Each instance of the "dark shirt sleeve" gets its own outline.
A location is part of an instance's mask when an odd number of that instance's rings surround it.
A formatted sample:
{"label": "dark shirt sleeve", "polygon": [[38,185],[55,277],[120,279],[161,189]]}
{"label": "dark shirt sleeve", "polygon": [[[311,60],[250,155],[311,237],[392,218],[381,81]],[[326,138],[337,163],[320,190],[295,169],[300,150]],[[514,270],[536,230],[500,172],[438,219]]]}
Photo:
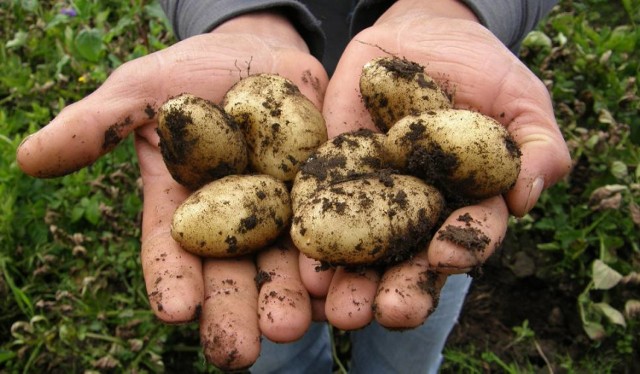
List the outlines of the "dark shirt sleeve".
{"label": "dark shirt sleeve", "polygon": [[291,0],[198,0],[160,0],[161,5],[172,25],[177,38],[181,40],[196,35],[208,32],[225,21],[245,13],[264,10],[273,10],[281,13],[289,18],[308,45],[312,54],[318,58],[322,57],[325,39],[319,22],[302,2]]}
{"label": "dark shirt sleeve", "polygon": [[482,24],[486,27],[512,51],[517,52],[522,41],[526,36],[551,9],[559,0],[460,0],[465,4],[476,14]]}
{"label": "dark shirt sleeve", "polygon": [[[199,34],[208,32],[225,21],[245,13],[269,9],[279,12],[290,19],[309,47],[312,54],[329,66],[333,66],[347,41],[354,35],[373,24],[394,2],[393,0],[234,0],[159,0],[170,21],[178,38],[183,39]],[[460,0],[474,12],[482,24],[490,30],[512,51],[517,52],[523,39],[550,10],[559,0]],[[335,34],[351,34],[344,37]],[[325,39],[328,43],[325,51]],[[329,35],[328,41],[324,35]]]}
{"label": "dark shirt sleeve", "polygon": [[[487,28],[512,51],[517,52],[523,39],[551,9],[559,0],[459,0],[474,12],[482,24]],[[373,24],[376,19],[395,1],[385,0],[360,0],[357,5],[353,17],[351,28],[352,35]]]}

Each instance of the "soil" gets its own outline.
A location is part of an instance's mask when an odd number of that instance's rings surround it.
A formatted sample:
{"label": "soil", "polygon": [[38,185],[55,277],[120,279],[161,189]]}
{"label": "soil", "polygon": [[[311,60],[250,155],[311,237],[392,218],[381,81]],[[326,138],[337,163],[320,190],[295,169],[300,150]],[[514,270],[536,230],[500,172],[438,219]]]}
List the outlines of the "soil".
{"label": "soil", "polygon": [[104,136],[104,140],[102,146],[102,150],[105,152],[110,151],[118,145],[125,135],[124,135],[126,128],[132,126],[133,122],[130,117],[126,117],[123,121],[116,123],[112,125],[105,131]]}
{"label": "soil", "polygon": [[[468,294],[458,323],[450,334],[447,344],[448,348],[467,350],[473,345],[478,355],[483,351],[490,351],[506,362],[532,363],[537,366],[533,372],[546,372],[563,373],[559,360],[560,356],[576,359],[587,354],[592,343],[583,331],[579,320],[566,317],[578,315],[576,299],[580,291],[573,285],[544,280],[539,275],[544,272],[545,265],[540,254],[535,250],[534,239],[518,238],[507,235],[502,247],[489,259],[482,269],[482,275],[475,278]],[[524,326],[525,320],[534,332],[538,347],[533,343],[515,344],[516,334],[512,328]],[[486,372],[500,372],[500,368],[495,364],[486,363]]]}

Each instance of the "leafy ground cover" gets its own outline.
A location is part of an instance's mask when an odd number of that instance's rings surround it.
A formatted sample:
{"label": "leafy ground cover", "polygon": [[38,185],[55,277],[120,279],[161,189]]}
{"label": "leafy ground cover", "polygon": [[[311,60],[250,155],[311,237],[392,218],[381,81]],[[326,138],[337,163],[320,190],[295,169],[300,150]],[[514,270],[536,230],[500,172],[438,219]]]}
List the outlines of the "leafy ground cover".
{"label": "leafy ground cover", "polygon": [[559,124],[569,145],[575,167],[568,178],[544,194],[536,208],[527,216],[511,223],[509,235],[502,248],[484,268],[484,275],[476,281],[469,296],[459,325],[450,338],[446,355],[445,370],[453,372],[604,372],[631,373],[640,371],[640,325],[638,316],[640,257],[640,167],[640,120],[638,116],[639,42],[640,3],[636,1],[562,1],[540,28],[528,36],[521,57],[547,85],[552,95]]}
{"label": "leafy ground cover", "polygon": [[[33,0],[7,0],[0,5],[0,191],[0,372],[216,372],[205,364],[199,346],[197,325],[169,326],[159,323],[150,311],[140,269],[138,240],[142,197],[131,139],[89,168],[63,178],[37,181],[22,174],[15,163],[15,151],[22,138],[44,125],[65,106],[92,92],[121,63],[165,47],[174,41],[158,5],[148,0],[116,1],[79,0],[72,2],[40,2]],[[502,249],[484,266],[484,275],[476,279],[458,327],[454,331],[446,348],[443,372],[569,372],[602,372],[631,373],[640,371],[640,233],[640,131],[638,85],[640,3],[636,0],[564,0],[525,42],[522,57],[547,84],[554,100],[557,115],[576,164],[569,178],[545,193],[529,216],[513,221]],[[336,353],[348,367],[348,333],[336,331]]]}

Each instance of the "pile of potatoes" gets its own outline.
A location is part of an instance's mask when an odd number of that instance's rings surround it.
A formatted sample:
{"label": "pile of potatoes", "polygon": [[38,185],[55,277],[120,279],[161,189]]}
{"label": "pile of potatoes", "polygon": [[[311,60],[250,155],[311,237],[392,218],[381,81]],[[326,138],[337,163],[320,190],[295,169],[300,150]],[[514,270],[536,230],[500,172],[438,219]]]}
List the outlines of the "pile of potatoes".
{"label": "pile of potatoes", "polygon": [[[227,93],[220,108],[214,104],[188,95],[169,100],[160,110],[159,127],[162,155],[175,180],[197,191],[176,210],[171,234],[185,249],[204,256],[223,257],[250,253],[273,241],[289,227],[292,241],[300,251],[310,257],[332,265],[357,265],[388,264],[404,260],[429,243],[434,228],[453,204],[464,204],[504,193],[514,185],[520,170],[520,152],[515,142],[503,126],[491,118],[472,111],[453,109],[451,100],[419,64],[395,57],[382,57],[367,63],[363,68],[360,84],[361,97],[380,133],[364,130],[342,134],[328,141],[322,116],[291,82],[278,76],[258,75],[243,79]],[[191,126],[173,126],[175,112],[189,115]]]}
{"label": "pile of potatoes", "polygon": [[514,185],[520,171],[520,150],[504,127],[491,118],[472,111],[453,109],[450,98],[424,71],[424,67],[405,59],[385,57],[371,61],[364,66],[360,81],[360,90],[364,103],[380,133],[361,131],[343,134],[325,143],[309,158],[296,177],[291,193],[293,212],[291,238],[299,250],[312,258],[336,265],[362,265],[394,263],[409,258],[418,250],[426,247],[444,212],[453,210],[452,204],[462,205],[504,193]]}

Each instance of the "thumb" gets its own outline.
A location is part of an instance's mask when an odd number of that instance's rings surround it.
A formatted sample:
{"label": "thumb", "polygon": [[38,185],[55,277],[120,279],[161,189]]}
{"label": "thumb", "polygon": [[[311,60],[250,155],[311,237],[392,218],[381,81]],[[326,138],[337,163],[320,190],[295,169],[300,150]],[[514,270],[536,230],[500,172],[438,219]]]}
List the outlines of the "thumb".
{"label": "thumb", "polygon": [[157,59],[153,54],[141,59],[123,65],[113,73],[99,89],[82,100],[67,107],[44,128],[24,140],[17,150],[17,160],[20,167],[24,172],[32,176],[45,178],[65,175],[91,164],[98,158],[111,150],[134,129],[155,119],[159,91],[153,76],[160,70]]}
{"label": "thumb", "polygon": [[557,126],[540,126],[540,120],[545,118],[555,124],[553,117],[534,116],[536,111],[532,110],[526,115],[522,115],[508,125],[508,129],[520,147],[522,168],[515,186],[505,196],[508,205],[512,214],[521,217],[530,211],[536,203],[543,190],[551,186],[568,173],[571,167],[571,158],[567,147]]}

